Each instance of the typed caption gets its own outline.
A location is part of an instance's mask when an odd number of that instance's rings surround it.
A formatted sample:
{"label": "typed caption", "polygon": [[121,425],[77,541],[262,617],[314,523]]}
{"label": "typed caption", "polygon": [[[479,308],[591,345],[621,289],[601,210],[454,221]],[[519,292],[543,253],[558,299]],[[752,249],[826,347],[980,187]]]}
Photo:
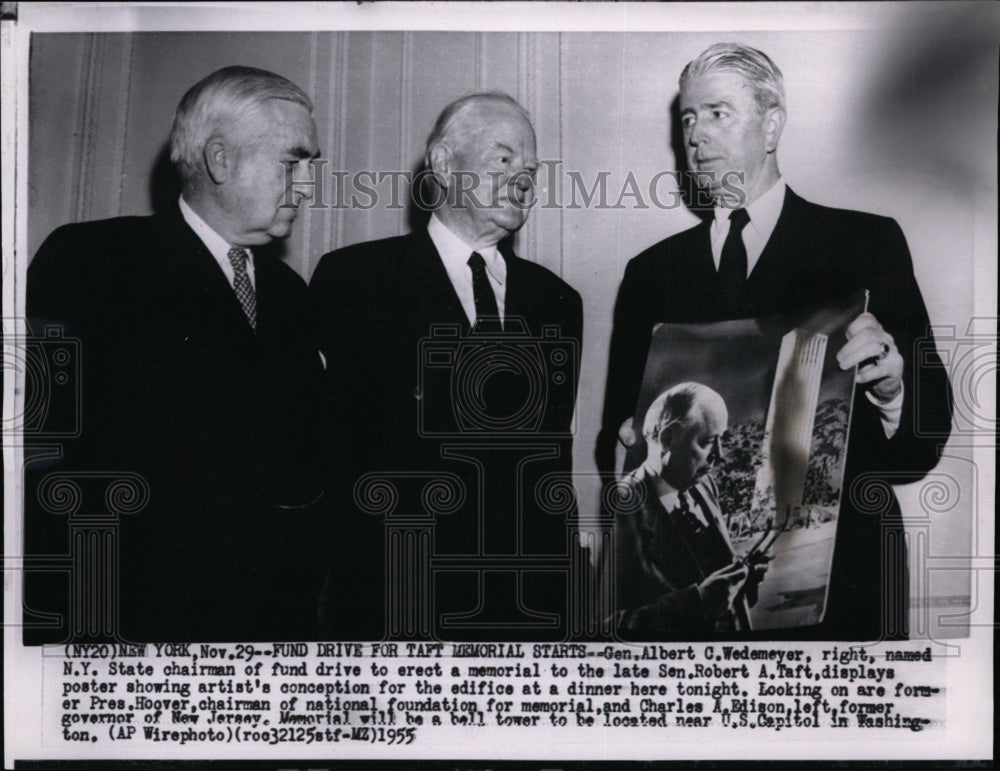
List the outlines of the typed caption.
{"label": "typed caption", "polygon": [[667,730],[680,734],[732,735],[750,731],[786,735],[841,732],[924,733],[944,728],[946,663],[923,644],[866,647],[841,644],[802,647],[735,644],[649,644],[645,645],[401,643],[376,644],[322,643],[257,644],[71,645],[46,651],[46,703],[55,707],[45,714],[44,742],[128,750],[129,745],[332,745],[361,744],[410,746],[448,734],[503,729],[506,740],[531,739],[534,731]]}

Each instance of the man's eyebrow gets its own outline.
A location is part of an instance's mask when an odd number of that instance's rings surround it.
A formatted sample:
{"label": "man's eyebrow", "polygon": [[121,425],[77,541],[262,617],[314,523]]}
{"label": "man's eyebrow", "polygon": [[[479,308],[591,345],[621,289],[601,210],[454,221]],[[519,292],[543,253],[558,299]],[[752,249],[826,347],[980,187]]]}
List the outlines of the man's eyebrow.
{"label": "man's eyebrow", "polygon": [[287,150],[286,154],[296,158],[305,159],[314,159],[320,157],[320,152],[317,150],[314,152],[303,146],[296,146]]}
{"label": "man's eyebrow", "polygon": [[697,108],[713,110],[722,107],[732,108],[732,104],[727,101],[721,100],[716,102],[712,102],[702,103],[696,107],[692,106],[688,106],[681,109],[681,114],[694,113]]}
{"label": "man's eyebrow", "polygon": [[503,142],[499,141],[494,141],[494,147],[498,149],[504,150],[512,154],[514,153],[514,149],[510,146]]}

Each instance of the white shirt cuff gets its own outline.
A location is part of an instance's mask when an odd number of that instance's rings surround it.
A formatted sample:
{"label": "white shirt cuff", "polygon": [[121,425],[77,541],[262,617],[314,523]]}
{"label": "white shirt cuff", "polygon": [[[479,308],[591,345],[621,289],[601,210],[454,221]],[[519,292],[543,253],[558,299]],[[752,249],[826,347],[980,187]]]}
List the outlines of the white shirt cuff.
{"label": "white shirt cuff", "polygon": [[904,395],[902,388],[900,392],[895,398],[886,403],[882,403],[869,392],[865,392],[866,397],[880,411],[880,417],[887,439],[891,439],[898,430],[901,420]]}

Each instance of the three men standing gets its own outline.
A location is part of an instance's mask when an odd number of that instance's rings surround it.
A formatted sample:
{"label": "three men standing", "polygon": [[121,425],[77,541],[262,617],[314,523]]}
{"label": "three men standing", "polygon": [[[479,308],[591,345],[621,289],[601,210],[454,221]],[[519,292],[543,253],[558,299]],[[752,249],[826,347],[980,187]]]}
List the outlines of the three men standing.
{"label": "three men standing", "polygon": [[[58,324],[83,343],[82,436],[66,444],[60,472],[135,470],[150,486],[150,506],[120,527],[122,634],[132,639],[307,639],[316,635],[314,590],[332,553],[334,566],[321,602],[326,636],[376,639],[386,633],[387,522],[359,507],[359,490],[373,476],[454,482],[458,502],[434,519],[431,552],[451,566],[428,591],[443,635],[499,637],[538,628],[559,636],[567,605],[566,572],[551,565],[568,563],[570,502],[559,516],[544,507],[546,486],[569,479],[582,324],[581,296],[554,274],[513,254],[508,240],[526,221],[538,165],[533,129],[523,109],[507,95],[487,91],[458,99],[443,109],[427,141],[426,162],[436,206],[426,230],[345,248],[322,258],[307,292],[301,278],[261,247],[288,234],[306,189],[294,181],[318,150],[309,97],[280,75],[230,66],[201,81],[181,101],[171,138],[171,158],[183,181],[179,205],[157,215],[64,226],[47,238],[30,265],[27,311],[34,324]],[[606,471],[616,443],[635,443],[631,424],[652,330],[657,322],[707,322],[792,312],[868,289],[870,310],[852,324],[838,360],[844,369],[859,367],[827,617],[808,634],[824,640],[906,636],[906,556],[898,504],[875,514],[858,510],[864,484],[914,481],[934,466],[950,421],[948,381],[933,355],[916,361],[916,342],[927,337],[928,321],[902,232],[892,219],[819,206],[800,199],[780,178],[776,153],[786,117],[781,73],[766,55],[746,46],[720,43],[693,60],[681,74],[681,118],[689,168],[716,199],[712,219],[652,246],[629,263],[618,294],[598,458]],[[28,552],[58,554],[67,551],[65,528],[53,527],[28,481]],[[400,504],[412,516],[436,499],[424,490]],[[42,580],[28,588],[29,604],[59,592]],[[711,612],[712,633],[727,631],[726,614]],[[657,621],[650,634],[688,634]],[[311,505],[325,486],[328,510]]]}

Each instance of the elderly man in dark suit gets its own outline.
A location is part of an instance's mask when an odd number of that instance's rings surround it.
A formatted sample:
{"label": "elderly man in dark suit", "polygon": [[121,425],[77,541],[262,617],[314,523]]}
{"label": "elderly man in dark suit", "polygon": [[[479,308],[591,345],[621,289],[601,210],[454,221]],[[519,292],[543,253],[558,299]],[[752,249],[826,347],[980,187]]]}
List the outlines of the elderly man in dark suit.
{"label": "elderly man in dark suit", "polygon": [[345,537],[335,560],[327,606],[331,635],[376,638],[385,634],[386,571],[399,567],[386,556],[386,520],[357,509],[352,486],[369,473],[392,474],[399,490],[418,477],[459,480],[464,506],[441,516],[417,496],[398,500],[400,513],[433,515],[433,552],[454,568],[433,572],[433,625],[438,635],[516,637],[539,633],[558,636],[565,623],[566,571],[552,571],[551,559],[567,558],[566,516],[540,508],[541,485],[571,471],[571,438],[582,316],[580,295],[548,269],[514,255],[507,238],[523,225],[529,212],[538,162],[533,128],[524,110],[506,94],[488,91],[460,98],[443,109],[427,141],[426,164],[430,185],[417,196],[435,209],[427,227],[407,235],[355,245],[322,257],[310,285],[313,316],[326,361],[331,420],[329,434],[337,464],[330,474],[331,484],[344,483],[340,521]]}
{"label": "elderly man in dark suit", "polygon": [[[226,67],[191,87],[178,107],[170,141],[170,156],[183,184],[178,204],[154,215],[67,225],[53,232],[35,255],[28,272],[27,312],[37,330],[53,323],[81,342],[82,434],[67,444],[57,472],[70,475],[125,470],[142,476],[149,489],[149,506],[119,523],[118,535],[121,636],[141,640],[257,640],[314,638],[323,565],[314,550],[322,540],[322,518],[310,503],[319,496],[314,422],[321,362],[306,319],[306,286],[300,277],[263,247],[290,234],[303,191],[293,182],[318,151],[310,98],[296,85],[274,73],[247,67]],[[55,532],[32,483],[52,469],[29,469],[27,540],[29,553],[65,552],[65,523]],[[28,605],[34,610],[47,610],[53,589],[28,585]]]}
{"label": "elderly man in dark suit", "polygon": [[929,338],[928,320],[903,234],[894,220],[858,212],[832,209],[805,201],[787,187],[778,170],[777,149],[786,118],[782,73],[764,53],[742,45],[726,43],[712,46],[685,67],[680,80],[680,108],[687,159],[691,172],[714,199],[713,217],[644,251],[627,265],[616,304],[602,432],[598,444],[598,463],[607,469],[616,441],[630,446],[636,439],[628,419],[636,404],[652,327],[659,322],[709,322],[790,312],[829,302],[865,288],[869,291],[868,311],[850,325],[838,358],[843,369],[859,368],[827,612],[821,625],[789,633],[798,638],[869,639],[906,636],[908,600],[906,554],[900,510],[896,500],[877,510],[864,510],[871,486],[917,481],[937,463],[941,442],[950,425],[950,394],[946,375],[931,345],[918,360],[916,343]]}
{"label": "elderly man in dark suit", "polygon": [[750,566],[736,560],[719,502],[716,484],[710,472],[723,455],[722,439],[728,424],[728,412],[722,397],[710,387],[689,381],[674,386],[653,400],[645,416],[643,434],[647,448],[647,460],[623,479],[619,498],[623,504],[616,514],[614,527],[616,611],[614,627],[623,640],[698,640],[750,629],[747,608],[766,569],[766,561]]}

